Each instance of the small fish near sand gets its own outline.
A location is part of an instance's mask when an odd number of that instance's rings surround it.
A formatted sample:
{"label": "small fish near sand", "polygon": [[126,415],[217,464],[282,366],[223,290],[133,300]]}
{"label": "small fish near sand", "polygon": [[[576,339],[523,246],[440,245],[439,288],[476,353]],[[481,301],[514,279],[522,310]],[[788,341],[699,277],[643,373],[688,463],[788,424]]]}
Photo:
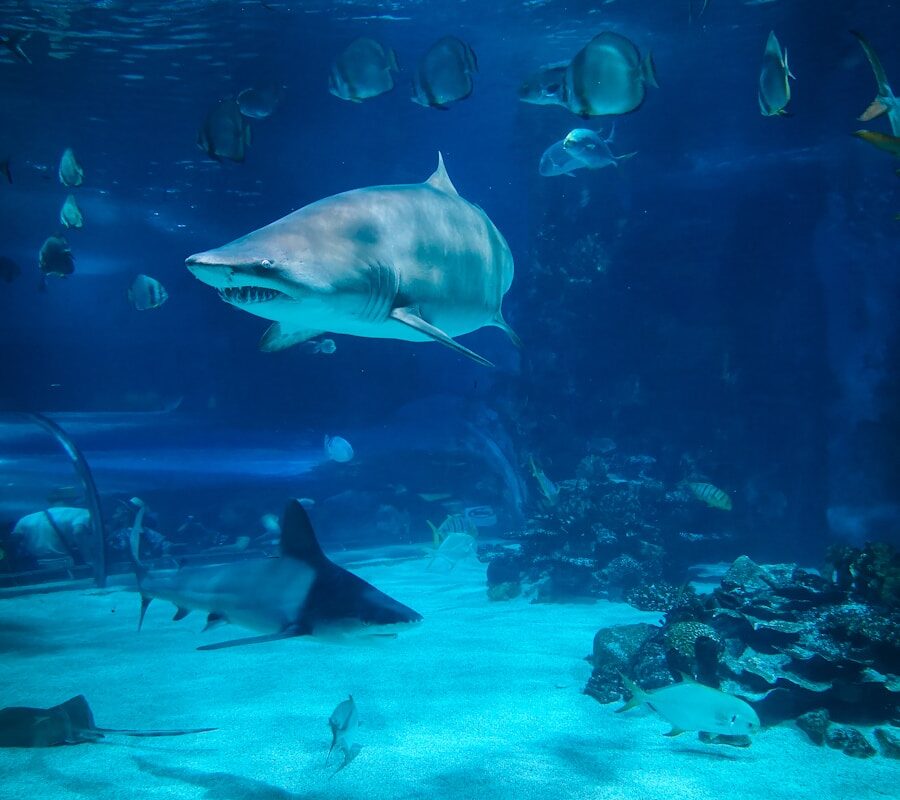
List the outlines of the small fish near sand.
{"label": "small fish near sand", "polygon": [[180,729],[170,730],[142,730],[102,728],[96,725],[92,711],[83,695],[78,695],[58,705],[47,708],[25,707],[7,707],[0,710],[0,748],[41,748],[97,742],[110,735],[137,737],[166,737],[198,734],[217,730],[213,728]]}
{"label": "small fish near sand", "polygon": [[727,511],[732,511],[732,501],[728,494],[711,483],[705,482],[689,482],[684,483],[697,499],[705,503],[711,508]]}
{"label": "small fish near sand", "polygon": [[360,37],[349,44],[338,56],[333,63],[329,75],[329,92],[336,97],[350,102],[359,103],[386,93],[394,88],[394,74],[399,70],[395,53],[392,49],[370,38]]}
{"label": "small fish near sand", "polygon": [[39,250],[39,265],[42,275],[41,288],[46,288],[46,276],[66,277],[74,273],[74,258],[71,250],[65,238],[57,234],[47,238]]}
{"label": "small fish near sand", "polygon": [[326,435],[324,438],[324,449],[329,459],[338,463],[345,463],[351,461],[354,456],[354,450],[350,443],[345,439],[339,436],[330,436]]}
{"label": "small fish near sand", "polygon": [[786,108],[791,98],[791,91],[789,79],[797,80],[790,70],[788,62],[787,50],[782,48],[773,30],[769,35],[764,54],[762,67],[760,75],[758,99],[761,112],[763,116],[777,116],[787,114]]}
{"label": "small fish near sand", "polygon": [[69,194],[61,208],[59,216],[61,224],[67,228],[79,229],[83,227],[84,223],[83,215],[73,195]]}
{"label": "small fish near sand", "polygon": [[760,720],[754,709],[742,699],[696,682],[685,674],[681,682],[650,691],[643,690],[623,675],[621,675],[625,687],[631,694],[631,698],[615,712],[621,713],[641,705],[646,705],[673,726],[666,736],[676,736],[688,731],[695,731],[728,736],[748,736],[760,731]]}
{"label": "small fish near sand", "polygon": [[357,707],[352,695],[348,695],[348,699],[339,703],[330,716],[328,722],[332,735],[332,740],[326,760],[326,765],[329,761],[335,748],[343,753],[343,761],[334,774],[341,771],[353,761],[359,753],[362,746],[355,741],[359,725],[359,719]]}
{"label": "small fish near sand", "polygon": [[220,101],[209,110],[197,138],[197,146],[211,158],[215,160],[227,159],[239,163],[245,160],[247,150],[251,143],[251,132],[250,127],[237,102],[233,99],[225,99]]}
{"label": "small fish near sand", "polygon": [[466,43],[454,36],[446,36],[433,44],[420,60],[414,78],[412,100],[420,105],[446,111],[450,104],[464,99],[470,96],[474,88],[473,75],[478,69],[477,58],[472,48]]}
{"label": "small fish near sand", "polygon": [[84,177],[84,171],[78,162],[72,148],[66,148],[61,158],[58,170],[58,177],[61,184],[67,187],[74,187],[79,186],[83,183]]}
{"label": "small fish near sand", "polygon": [[530,459],[530,464],[534,478],[537,482],[542,494],[549,505],[555,505],[558,500],[559,494],[559,488],[551,481],[537,464],[532,456]]}
{"label": "small fish near sand", "polygon": [[134,280],[127,293],[128,300],[135,309],[141,311],[156,309],[163,305],[168,298],[168,293],[162,284],[158,280],[140,273]]}

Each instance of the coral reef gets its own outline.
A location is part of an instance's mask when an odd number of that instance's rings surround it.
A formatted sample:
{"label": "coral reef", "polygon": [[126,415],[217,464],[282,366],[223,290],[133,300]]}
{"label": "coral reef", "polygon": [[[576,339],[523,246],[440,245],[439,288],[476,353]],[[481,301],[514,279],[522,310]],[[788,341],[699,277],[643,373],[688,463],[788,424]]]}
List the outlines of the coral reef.
{"label": "coral reef", "polygon": [[671,580],[682,575],[687,562],[683,555],[706,534],[683,534],[699,520],[722,512],[709,510],[681,485],[670,489],[652,473],[657,466],[653,456],[620,454],[611,442],[606,452],[589,454],[576,466],[575,477],[552,487],[559,492],[543,500],[520,529],[505,535],[513,543],[495,557],[503,563],[488,575],[489,585],[516,580],[534,587],[534,598],[544,602],[565,601],[577,597],[624,599],[645,610],[670,611],[680,603],[685,590]]}
{"label": "coral reef", "polygon": [[[681,672],[752,702],[765,725],[791,719],[817,744],[824,744],[856,757],[869,757],[877,752],[863,733],[851,724],[900,723],[900,611],[883,589],[896,558],[892,548],[869,546],[851,559],[854,564],[881,565],[868,572],[856,569],[856,574],[869,576],[864,582],[843,580],[836,569],[833,580],[790,564],[760,565],[745,557],[737,558],[712,594],[701,598],[689,594],[667,613],[661,627],[647,630],[623,655],[612,669],[595,655],[593,674],[584,691],[605,702],[621,689],[617,670],[630,675],[647,688],[668,684]],[[877,736],[882,752],[893,757],[898,735],[885,727]],[[595,641],[618,641],[619,628],[598,631]],[[861,557],[866,551],[879,557]]]}

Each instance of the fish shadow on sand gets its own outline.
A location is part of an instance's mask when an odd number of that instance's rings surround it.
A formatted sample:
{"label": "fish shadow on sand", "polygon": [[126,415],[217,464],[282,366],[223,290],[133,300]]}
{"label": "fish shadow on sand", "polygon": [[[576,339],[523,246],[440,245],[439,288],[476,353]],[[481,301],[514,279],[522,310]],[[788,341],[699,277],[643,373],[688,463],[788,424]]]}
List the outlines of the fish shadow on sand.
{"label": "fish shadow on sand", "polygon": [[678,749],[678,755],[683,755],[687,757],[697,757],[712,761],[723,761],[735,763],[746,760],[742,755],[736,752],[727,752],[723,749],[713,749],[715,747],[733,749],[727,745],[705,745],[698,743],[697,746],[691,746]]}
{"label": "fish shadow on sand", "polygon": [[617,780],[617,773],[612,767],[608,760],[604,760],[598,753],[596,747],[582,739],[572,738],[566,741],[553,741],[546,745],[546,749],[553,753],[559,760],[565,764],[567,771],[576,773],[592,783],[592,785],[614,784]]}
{"label": "fish shadow on sand", "polygon": [[318,800],[327,796],[322,793],[295,793],[261,781],[225,772],[207,772],[180,767],[174,767],[158,765],[140,757],[133,758],[141,771],[165,780],[178,781],[204,790],[203,799],[208,800]]}
{"label": "fish shadow on sand", "polygon": [[10,619],[2,619],[0,623],[0,653],[7,654],[34,655],[40,655],[62,651],[64,647],[58,643],[46,632],[31,625],[27,625]]}
{"label": "fish shadow on sand", "polygon": [[86,779],[82,773],[76,773],[75,775],[67,774],[59,770],[44,766],[41,770],[40,774],[49,781],[52,781],[67,792],[91,798],[116,796],[122,789],[121,785],[113,782],[94,779]]}

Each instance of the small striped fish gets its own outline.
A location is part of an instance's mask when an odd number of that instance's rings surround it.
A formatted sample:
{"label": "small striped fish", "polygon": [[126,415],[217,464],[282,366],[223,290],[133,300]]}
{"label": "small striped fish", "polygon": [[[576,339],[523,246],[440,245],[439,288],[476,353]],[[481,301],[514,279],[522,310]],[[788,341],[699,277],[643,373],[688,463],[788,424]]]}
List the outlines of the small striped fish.
{"label": "small striped fish", "polygon": [[141,311],[158,308],[168,299],[168,293],[159,281],[147,275],[139,274],[128,291],[128,299],[135,309]]}
{"label": "small striped fish", "polygon": [[436,526],[428,520],[428,522],[433,534],[434,545],[437,550],[440,546],[450,533],[457,533],[466,534],[473,537],[477,536],[477,528],[471,520],[462,514],[453,514],[447,516],[440,526]]}
{"label": "small striped fish", "polygon": [[686,482],[687,486],[698,500],[706,503],[709,507],[727,511],[732,510],[732,500],[726,493],[711,483],[701,482]]}

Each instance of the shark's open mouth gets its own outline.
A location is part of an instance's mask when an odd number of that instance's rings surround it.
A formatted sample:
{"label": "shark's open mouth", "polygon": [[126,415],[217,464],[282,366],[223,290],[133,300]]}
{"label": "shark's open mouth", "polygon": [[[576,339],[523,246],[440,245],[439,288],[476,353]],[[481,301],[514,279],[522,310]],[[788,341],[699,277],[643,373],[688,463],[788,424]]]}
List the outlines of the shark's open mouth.
{"label": "shark's open mouth", "polygon": [[241,305],[268,302],[279,299],[291,299],[288,295],[275,289],[259,287],[245,286],[247,287],[236,287],[223,289],[219,289],[219,295],[222,300],[230,304],[237,305]]}

